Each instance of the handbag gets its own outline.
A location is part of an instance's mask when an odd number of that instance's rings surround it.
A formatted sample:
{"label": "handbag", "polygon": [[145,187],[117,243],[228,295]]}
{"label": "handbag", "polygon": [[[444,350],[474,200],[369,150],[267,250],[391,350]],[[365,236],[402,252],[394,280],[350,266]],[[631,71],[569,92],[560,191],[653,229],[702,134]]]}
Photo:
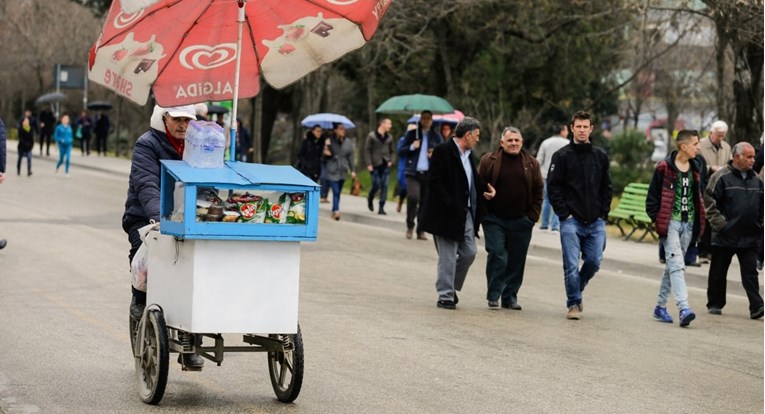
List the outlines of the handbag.
{"label": "handbag", "polygon": [[82,139],[82,125],[79,125],[76,130],[75,137],[78,139]]}
{"label": "handbag", "polygon": [[350,194],[356,196],[360,196],[362,188],[360,180],[357,178],[353,178],[352,185],[351,184]]}

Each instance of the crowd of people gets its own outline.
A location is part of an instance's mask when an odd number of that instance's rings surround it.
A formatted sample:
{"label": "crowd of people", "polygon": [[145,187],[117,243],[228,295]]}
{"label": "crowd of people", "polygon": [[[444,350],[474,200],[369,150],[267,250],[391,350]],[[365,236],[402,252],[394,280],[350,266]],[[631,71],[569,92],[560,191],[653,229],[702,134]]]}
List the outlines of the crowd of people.
{"label": "crowd of people", "polygon": [[35,141],[39,136],[39,156],[50,156],[50,146],[52,141],[57,145],[59,152],[59,160],[56,166],[57,173],[63,164],[65,172],[65,176],[69,176],[71,152],[74,145],[79,144],[82,155],[87,157],[91,152],[91,141],[94,140],[95,150],[98,155],[107,155],[107,138],[111,130],[109,118],[105,111],[101,111],[95,117],[91,117],[84,109],[73,122],[68,114],[62,114],[58,120],[50,109],[43,109],[38,116],[34,116],[32,110],[26,110],[16,125],[18,141],[17,175],[21,175],[23,161],[26,160],[26,176],[32,176],[32,164]]}
{"label": "crowd of people", "polygon": [[[521,130],[509,126],[501,133],[498,147],[477,161],[471,151],[480,138],[481,123],[469,116],[455,126],[448,123],[434,124],[431,111],[423,111],[418,122],[410,125],[394,147],[390,118],[380,118],[377,128],[368,134],[362,156],[372,184],[366,200],[369,211],[385,214],[388,178],[396,156],[398,161],[395,195],[398,199],[397,213],[406,202],[406,239],[428,240],[427,233],[433,235],[438,258],[436,273],[437,307],[454,310],[469,268],[477,253],[475,241],[479,226],[483,225],[487,255],[487,307],[522,310],[517,296],[523,281],[526,257],[535,223],[540,222],[540,229],[560,234],[568,319],[579,319],[583,311],[582,292],[599,270],[606,244],[606,227],[612,196],[608,153],[589,141],[595,125],[589,112],[576,112],[569,123],[556,125],[555,134],[541,143],[535,157],[524,149]],[[759,292],[758,272],[762,267],[763,203],[762,176],[762,150],[742,141],[732,148],[725,140],[728,128],[722,120],[713,123],[708,137],[701,139],[697,131],[681,130],[676,135],[677,149],[656,165],[645,207],[660,237],[660,259],[665,266],[653,315],[659,322],[675,322],[666,307],[670,292],[675,298],[680,326],[687,327],[697,316],[688,304],[685,280],[685,266],[700,266],[697,256],[710,265],[707,290],[709,314],[720,315],[725,304],[726,279],[732,256],[736,255],[741,263],[742,282],[750,303],[751,319],[763,317],[763,302]],[[321,185],[321,202],[328,202],[329,189],[333,189],[332,218],[340,220],[340,191],[347,175],[356,176],[352,140],[346,139],[343,125],[337,124],[327,133],[317,124],[308,131],[298,153],[297,169]]]}

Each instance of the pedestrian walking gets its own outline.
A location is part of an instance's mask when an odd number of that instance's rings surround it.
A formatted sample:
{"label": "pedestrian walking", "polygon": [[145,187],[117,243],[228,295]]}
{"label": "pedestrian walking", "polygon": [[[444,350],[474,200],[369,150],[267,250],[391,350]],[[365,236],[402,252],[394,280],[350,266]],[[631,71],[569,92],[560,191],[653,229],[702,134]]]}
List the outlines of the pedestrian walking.
{"label": "pedestrian walking", "polygon": [[[0,119],[0,185],[4,182],[5,178],[6,156],[6,145],[7,147],[6,139],[4,123],[1,117]],[[0,239],[0,250],[4,248],[7,244],[6,239]]]}
{"label": "pedestrian walking", "polygon": [[568,136],[568,127],[564,124],[560,124],[555,126],[556,134],[544,140],[540,146],[536,158],[540,165],[542,177],[545,183],[544,187],[540,229],[545,230],[549,229],[554,232],[559,231],[560,224],[558,216],[554,212],[549,201],[547,186],[547,176],[549,168],[552,162],[552,157],[557,151],[570,143]]}
{"label": "pedestrian walking", "polygon": [[[548,195],[554,211],[560,217],[560,232],[565,286],[567,295],[568,319],[578,320],[583,310],[582,299],[582,292],[599,269],[606,243],[605,222],[609,212],[612,195],[609,162],[606,152],[601,148],[592,145],[590,138],[593,128],[591,115],[585,111],[579,111],[574,114],[570,125],[573,135],[572,142],[555,153],[548,174]],[[579,268],[580,257],[584,263]]]}
{"label": "pedestrian walking", "polygon": [[250,162],[254,153],[254,149],[250,132],[246,127],[245,129],[241,118],[237,118],[236,121],[237,125],[236,134],[236,145],[237,159],[241,162]]}
{"label": "pedestrian walking", "polygon": [[688,293],[685,281],[685,258],[688,247],[703,232],[706,221],[703,198],[703,164],[696,159],[699,152],[699,137],[696,131],[682,130],[677,133],[676,144],[678,149],[672,152],[656,166],[649,188],[646,200],[646,212],[654,223],[666,256],[665,268],[662,276],[656,305],[653,312],[653,317],[661,322],[673,323],[673,319],[665,307],[671,289],[679,312],[679,326],[686,327],[697,317],[688,304]]}
{"label": "pedestrian walking", "polygon": [[[395,191],[398,198],[397,206],[396,210],[398,214],[401,212],[403,204],[407,200],[408,191],[406,181],[406,173],[407,155],[402,155],[403,151],[406,133],[400,137],[396,149],[398,157],[397,166],[397,183]],[[407,132],[417,128],[417,124],[407,124]]]}
{"label": "pedestrian walking", "polygon": [[[710,128],[709,136],[700,140],[700,154],[704,159],[707,166],[707,170],[706,177],[711,177],[712,174],[726,166],[728,162],[732,159],[731,147],[725,140],[728,130],[728,125],[723,120],[718,120],[713,122]],[[703,258],[705,263],[709,261],[711,252],[711,238],[712,228],[709,222],[705,226],[705,232],[701,237],[698,244],[698,256]]]}
{"label": "pedestrian walking", "polygon": [[367,169],[370,173],[372,185],[367,198],[369,211],[374,211],[374,198],[378,191],[380,192],[378,214],[382,215],[386,214],[384,207],[387,199],[389,175],[392,164],[394,154],[393,139],[390,133],[392,123],[389,118],[384,118],[379,121],[377,129],[369,133],[366,140],[365,155]]}
{"label": "pedestrian walking", "polygon": [[70,123],[69,115],[64,115],[61,119],[61,123],[56,128],[54,134],[54,139],[58,145],[59,155],[59,160],[56,166],[56,172],[57,174],[62,164],[65,164],[65,173],[66,177],[69,177],[69,171],[71,154],[73,142],[73,132]]}
{"label": "pedestrian walking", "polygon": [[[138,230],[152,222],[160,222],[160,184],[161,160],[181,160],[185,143],[186,134],[190,121],[196,119],[196,112],[193,105],[165,108],[155,105],[150,121],[150,128],[136,140],[131,162],[127,196],[122,221],[123,230],[127,233],[131,248],[128,256],[131,263],[142,242]],[[142,317],[146,302],[146,293],[131,286],[132,296],[130,307],[130,317],[135,321],[139,321]],[[202,369],[204,362],[203,357],[195,354],[180,354],[177,361],[184,366],[196,370]]]}
{"label": "pedestrian walking", "polygon": [[480,224],[478,213],[482,197],[490,201],[496,194],[494,188],[484,182],[478,175],[472,150],[479,140],[480,126],[479,121],[466,116],[456,127],[454,138],[440,144],[433,149],[427,180],[430,190],[423,201],[423,212],[420,224],[423,231],[433,234],[438,258],[436,282],[437,299],[437,307],[447,309],[456,309],[458,298],[456,292],[462,290],[469,268],[473,262],[477,252],[475,240]]}
{"label": "pedestrian walking", "polygon": [[82,155],[85,156],[90,154],[90,145],[91,135],[93,127],[93,122],[91,118],[86,111],[82,111],[81,114],[76,121],[76,132],[75,134],[78,139],[80,139],[80,146]]}
{"label": "pedestrian walking", "polygon": [[326,161],[326,179],[332,191],[332,210],[331,217],[335,220],[340,220],[341,215],[340,208],[340,199],[344,183],[348,173],[350,172],[352,178],[356,178],[355,165],[355,152],[353,140],[347,137],[345,127],[342,123],[333,123],[333,136],[326,139],[323,154]]}
{"label": "pedestrian walking", "polygon": [[711,260],[709,272],[707,295],[707,307],[710,314],[721,315],[726,303],[727,274],[733,255],[737,257],[740,267],[742,284],[746,292],[749,303],[750,318],[755,319],[763,318],[763,300],[760,294],[757,268],[758,250],[763,232],[763,182],[753,170],[755,155],[754,147],[746,142],[738,142],[732,149],[733,159],[712,175],[705,191],[705,202],[707,215],[712,228],[711,247]]}
{"label": "pedestrian walking", "polygon": [[422,220],[422,201],[426,200],[428,189],[428,173],[430,166],[430,159],[433,149],[443,141],[441,134],[435,129],[432,118],[433,114],[429,111],[423,111],[416,128],[407,132],[399,155],[405,156],[407,161],[405,172],[407,184],[407,214],[406,223],[407,227],[406,238],[412,240],[416,222],[417,240],[428,240],[420,224]]}
{"label": "pedestrian walking", "polygon": [[18,153],[17,170],[17,175],[21,174],[22,159],[26,158],[27,162],[27,176],[32,176],[32,152],[34,144],[34,140],[33,129],[31,125],[30,118],[25,118],[22,119],[20,128],[18,130],[18,145],[17,149]]}
{"label": "pedestrian walking", "polygon": [[320,179],[322,159],[322,154],[325,143],[325,139],[321,125],[317,124],[312,127],[306,134],[298,151],[297,157],[296,168],[307,177],[318,183]]}
{"label": "pedestrian walking", "polygon": [[110,123],[108,115],[102,111],[98,116],[95,122],[95,127],[94,131],[96,139],[95,144],[96,150],[99,156],[102,155],[107,156],[107,141],[108,135],[110,131]]}
{"label": "pedestrian walking", "polygon": [[544,186],[539,162],[523,149],[523,138],[519,129],[511,126],[504,129],[500,138],[500,148],[483,156],[479,164],[478,173],[481,179],[492,186],[496,191],[496,195],[490,200],[486,202],[487,212],[481,221],[484,230],[485,246],[488,256],[486,269],[487,285],[487,299],[489,308],[498,308],[501,302],[501,307],[521,311],[521,306],[518,302],[518,293],[523,281],[526,258],[533,228],[540,215]]}
{"label": "pedestrian walking", "polygon": [[56,120],[52,112],[48,109],[45,109],[40,112],[39,120],[40,136],[40,156],[43,156],[43,148],[45,148],[45,155],[50,157],[50,149],[51,139],[55,130],[56,124]]}

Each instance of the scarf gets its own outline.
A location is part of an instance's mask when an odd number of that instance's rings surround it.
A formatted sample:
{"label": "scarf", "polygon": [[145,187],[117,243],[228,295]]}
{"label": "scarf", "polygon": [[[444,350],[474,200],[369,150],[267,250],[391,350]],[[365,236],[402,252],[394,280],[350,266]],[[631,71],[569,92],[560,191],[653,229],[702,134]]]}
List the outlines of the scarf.
{"label": "scarf", "polygon": [[174,138],[166,126],[166,134],[170,143],[176,151],[181,157],[183,156],[185,144],[185,140],[183,139],[178,139]]}

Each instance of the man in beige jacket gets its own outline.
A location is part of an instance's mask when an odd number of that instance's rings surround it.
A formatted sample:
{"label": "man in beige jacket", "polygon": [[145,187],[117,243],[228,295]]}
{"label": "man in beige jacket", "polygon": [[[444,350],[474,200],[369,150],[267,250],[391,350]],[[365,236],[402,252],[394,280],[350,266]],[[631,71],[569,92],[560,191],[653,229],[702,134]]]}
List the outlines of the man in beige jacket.
{"label": "man in beige jacket", "polygon": [[[712,123],[708,137],[701,139],[699,143],[699,153],[704,159],[707,165],[706,178],[708,179],[717,171],[725,167],[732,158],[731,146],[725,140],[729,127],[723,120],[718,120]],[[698,256],[702,259],[701,263],[707,263],[710,258],[711,250],[711,227],[707,221],[704,234],[699,236],[698,245]]]}

